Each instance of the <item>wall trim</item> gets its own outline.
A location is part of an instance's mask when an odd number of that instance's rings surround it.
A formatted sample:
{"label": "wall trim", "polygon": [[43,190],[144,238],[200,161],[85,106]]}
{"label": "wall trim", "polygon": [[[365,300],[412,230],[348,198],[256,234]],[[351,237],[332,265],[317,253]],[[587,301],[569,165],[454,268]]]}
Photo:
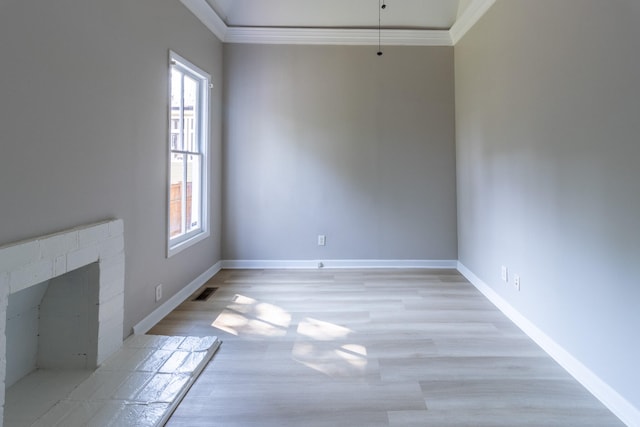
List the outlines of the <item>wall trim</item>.
{"label": "wall trim", "polygon": [[[337,29],[281,28],[230,27],[229,26],[225,42],[230,43],[277,44],[326,45],[378,45],[378,31],[371,29]],[[406,30],[381,30],[382,45],[437,46],[451,46],[452,42],[448,31]]]}
{"label": "wall trim", "polygon": [[[242,27],[229,27],[224,21],[205,0],[181,0],[185,7],[191,11],[219,40],[225,43],[276,44],[327,45],[378,45],[378,29],[296,28]],[[382,44],[386,46],[454,46],[496,1],[494,0],[474,0],[449,30],[382,30]]]}
{"label": "wall trim", "polygon": [[154,326],[167,315],[187,299],[192,294],[222,269],[222,262],[218,261],[186,286],[158,307],[142,320],[133,327],[134,334],[145,334]]}
{"label": "wall trim", "polygon": [[374,268],[415,268],[438,269],[455,269],[458,265],[456,260],[326,260],[225,260],[219,261],[158,307],[133,327],[134,334],[145,334],[162,319],[187,299],[194,292],[222,269],[318,269],[318,263],[322,261],[324,269],[330,268],[341,269]]}
{"label": "wall trim", "polygon": [[466,277],[479,291],[546,352],[622,421],[629,426],[640,427],[640,410],[634,406],[587,367],[525,317],[463,264],[458,261],[457,266],[458,271]]}
{"label": "wall trim", "polygon": [[220,41],[224,42],[228,31],[227,25],[205,0],[181,0],[185,7],[191,11]]}
{"label": "wall trim", "polygon": [[[457,260],[377,260],[368,259],[364,260],[226,260],[222,261],[222,269],[333,269],[381,268],[415,268],[438,269],[453,269],[457,268]],[[322,263],[323,267],[319,268],[317,263]]]}
{"label": "wall trim", "polygon": [[484,15],[495,2],[497,0],[473,0],[471,4],[467,8],[463,14],[459,17],[449,31],[449,34],[452,41],[452,45],[456,45],[463,37]]}

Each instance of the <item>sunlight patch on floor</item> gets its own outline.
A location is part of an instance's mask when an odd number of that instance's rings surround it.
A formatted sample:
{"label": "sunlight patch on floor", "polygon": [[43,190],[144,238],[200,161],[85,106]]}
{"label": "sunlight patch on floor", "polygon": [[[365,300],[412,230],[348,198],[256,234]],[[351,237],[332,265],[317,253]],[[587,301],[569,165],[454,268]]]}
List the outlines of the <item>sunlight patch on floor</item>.
{"label": "sunlight patch on floor", "polygon": [[326,341],[345,338],[354,332],[351,329],[327,322],[311,318],[305,318],[299,325],[297,329],[297,333],[303,336],[317,340]]}
{"label": "sunlight patch on floor", "polygon": [[345,377],[359,377],[365,374],[368,364],[367,357],[367,351],[365,346],[353,343],[344,344],[335,341],[344,340],[355,332],[342,326],[312,318],[306,318],[299,325],[297,329],[300,339],[294,343],[292,351],[292,359],[312,369],[334,378]]}
{"label": "sunlight patch on floor", "polygon": [[285,310],[273,304],[265,303],[243,295],[237,295],[233,298],[233,302],[227,306],[213,322],[212,326],[220,330],[236,336],[259,337],[278,337],[286,335],[289,326],[291,322],[291,315]]}

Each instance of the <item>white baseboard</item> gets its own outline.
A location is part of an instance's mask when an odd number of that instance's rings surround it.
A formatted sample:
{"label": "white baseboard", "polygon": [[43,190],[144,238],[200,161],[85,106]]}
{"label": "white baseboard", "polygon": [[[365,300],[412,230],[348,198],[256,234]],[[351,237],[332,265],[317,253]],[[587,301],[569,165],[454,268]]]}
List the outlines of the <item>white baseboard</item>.
{"label": "white baseboard", "polygon": [[[366,260],[226,260],[222,261],[222,268],[227,269],[331,269],[383,268],[415,268],[438,269],[453,269],[457,268],[457,260],[372,260],[368,259]],[[319,267],[319,263],[322,263],[322,267]]]}
{"label": "white baseboard", "polygon": [[464,265],[458,261],[457,269],[462,274],[487,298],[546,352],[622,421],[630,427],[640,427],[640,410],[635,407],[582,363],[526,318]]}
{"label": "white baseboard", "polygon": [[222,269],[317,269],[319,261],[323,263],[323,268],[416,268],[451,269],[456,268],[488,299],[524,332],[622,421],[630,427],[640,427],[640,411],[600,378],[519,312],[463,264],[454,260],[255,260],[226,260],[217,262],[137,324],[133,328],[135,334],[144,334],[185,300],[201,286]]}
{"label": "white baseboard", "polygon": [[189,297],[194,292],[222,269],[222,262],[219,261],[200,275],[185,287],[166,301],[133,327],[134,334],[144,334],[147,332],[161,320]]}
{"label": "white baseboard", "polygon": [[227,260],[218,262],[199,276],[184,288],[166,301],[133,327],[134,334],[145,334],[163,318],[188,298],[194,292],[222,269],[317,269],[319,261],[323,263],[323,268],[430,268],[455,269],[458,261],[452,260],[330,260],[326,261],[312,260]]}

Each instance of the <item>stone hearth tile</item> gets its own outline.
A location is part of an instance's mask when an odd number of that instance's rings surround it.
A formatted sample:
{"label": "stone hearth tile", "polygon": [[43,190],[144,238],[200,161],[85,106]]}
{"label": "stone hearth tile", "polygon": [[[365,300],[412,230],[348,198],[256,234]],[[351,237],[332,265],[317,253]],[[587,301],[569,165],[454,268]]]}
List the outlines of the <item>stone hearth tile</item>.
{"label": "stone hearth tile", "polygon": [[133,372],[127,376],[126,380],[121,383],[113,396],[114,399],[131,400],[140,393],[143,389],[151,380],[155,376],[151,373],[145,372]]}
{"label": "stone hearth tile", "polygon": [[184,363],[186,358],[188,357],[190,353],[185,351],[175,351],[171,356],[160,369],[159,372],[166,373],[170,373],[183,372],[181,368]]}
{"label": "stone hearth tile", "polygon": [[148,353],[148,357],[139,365],[137,369],[138,371],[155,372],[159,371],[161,368],[173,354],[173,351],[169,350],[156,349],[152,349]]}
{"label": "stone hearth tile", "polygon": [[68,427],[93,426],[158,426],[165,422],[206,364],[211,358],[219,346],[219,341],[214,337],[133,336],[126,340],[121,349],[109,358],[106,362],[70,393],[68,397],[58,402],[33,425],[37,427],[63,426]]}
{"label": "stone hearth tile", "polygon": [[[122,410],[109,426],[125,426],[148,427],[154,427],[162,424],[162,422],[171,409],[171,405],[168,403],[152,403],[148,404],[137,404],[133,405],[129,404]],[[96,427],[102,425],[96,423]]]}
{"label": "stone hearth tile", "polygon": [[169,336],[171,337],[166,337],[166,339],[162,342],[162,346],[158,348],[161,348],[165,350],[176,350],[180,348],[185,339],[185,337],[181,336]]}
{"label": "stone hearth tile", "polygon": [[170,402],[176,398],[181,390],[187,383],[190,376],[187,374],[177,374],[159,373],[154,375],[152,379],[147,383],[137,396],[132,396],[131,400],[141,402]]}
{"label": "stone hearth tile", "polygon": [[215,342],[217,338],[213,336],[207,336],[203,337],[186,337],[184,341],[180,344],[180,350],[185,350],[193,352],[204,351],[208,350]]}

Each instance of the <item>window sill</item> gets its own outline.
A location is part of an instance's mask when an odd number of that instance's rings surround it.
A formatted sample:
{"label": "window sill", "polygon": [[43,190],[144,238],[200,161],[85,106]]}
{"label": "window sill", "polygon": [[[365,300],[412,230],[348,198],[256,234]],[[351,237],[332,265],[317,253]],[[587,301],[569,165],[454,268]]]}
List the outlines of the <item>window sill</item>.
{"label": "window sill", "polygon": [[205,239],[209,237],[210,235],[209,231],[203,231],[185,240],[175,243],[169,242],[167,252],[167,259],[186,249]]}

